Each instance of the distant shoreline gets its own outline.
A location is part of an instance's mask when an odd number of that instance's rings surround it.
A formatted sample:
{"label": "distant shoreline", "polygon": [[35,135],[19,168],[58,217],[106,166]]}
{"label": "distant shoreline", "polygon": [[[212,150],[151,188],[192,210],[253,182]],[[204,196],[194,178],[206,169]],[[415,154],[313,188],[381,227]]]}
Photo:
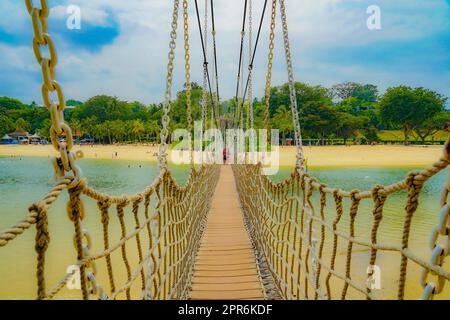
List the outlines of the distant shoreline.
{"label": "distant shoreline", "polygon": [[[404,146],[394,145],[390,146],[382,145],[376,146],[359,145],[355,146],[308,146],[304,147],[304,151],[309,167],[319,168],[324,167],[407,167],[422,167],[430,165],[440,159],[442,155],[443,146]],[[75,151],[82,150],[86,159],[142,161],[155,162],[157,161],[158,146],[134,145],[117,146],[115,145],[97,145],[93,146],[74,146]],[[51,145],[0,145],[0,156],[35,157],[45,157],[58,155]],[[292,167],[295,162],[295,147],[280,147],[280,160],[279,165],[282,167]]]}

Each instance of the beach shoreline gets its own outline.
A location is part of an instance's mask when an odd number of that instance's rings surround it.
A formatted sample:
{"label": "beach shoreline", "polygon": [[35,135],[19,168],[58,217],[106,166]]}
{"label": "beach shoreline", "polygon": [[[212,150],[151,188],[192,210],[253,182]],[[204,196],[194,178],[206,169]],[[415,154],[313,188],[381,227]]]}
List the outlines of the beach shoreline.
{"label": "beach shoreline", "polygon": [[[316,168],[327,167],[421,167],[430,165],[442,158],[443,146],[417,146],[383,145],[373,146],[357,145],[355,146],[305,146],[304,151],[308,166]],[[86,145],[81,146],[77,145],[73,150],[75,151],[82,150],[85,159],[114,160],[157,162],[159,146],[137,145],[96,145],[92,146]],[[0,156],[5,157],[48,157],[58,155],[51,145],[0,145]],[[295,163],[295,147],[280,147],[279,167],[292,167]]]}

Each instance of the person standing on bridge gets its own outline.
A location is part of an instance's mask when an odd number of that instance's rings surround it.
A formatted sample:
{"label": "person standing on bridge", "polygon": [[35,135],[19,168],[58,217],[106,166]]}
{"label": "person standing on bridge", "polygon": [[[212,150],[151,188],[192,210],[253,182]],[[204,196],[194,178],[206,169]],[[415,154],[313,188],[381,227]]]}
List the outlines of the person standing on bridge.
{"label": "person standing on bridge", "polygon": [[226,146],[223,150],[223,162],[226,166],[227,162],[229,155],[229,151],[227,147]]}

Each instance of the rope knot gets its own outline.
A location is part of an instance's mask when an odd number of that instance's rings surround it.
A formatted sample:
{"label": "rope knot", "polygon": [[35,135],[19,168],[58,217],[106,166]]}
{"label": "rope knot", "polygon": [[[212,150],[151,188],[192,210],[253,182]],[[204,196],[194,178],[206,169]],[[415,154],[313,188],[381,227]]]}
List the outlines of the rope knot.
{"label": "rope knot", "polygon": [[106,198],[106,199],[99,201],[98,204],[99,209],[102,211],[108,210],[112,203],[111,199],[110,198]]}
{"label": "rope knot", "polygon": [[138,194],[135,198],[133,202],[136,204],[137,204],[141,203],[144,199],[145,198],[144,195],[140,194]]}
{"label": "rope knot", "polygon": [[350,198],[352,202],[350,210],[350,217],[353,218],[357,215],[358,209],[359,204],[361,200],[358,198],[356,197],[359,195],[360,191],[355,189],[356,190],[352,190],[350,194]]}
{"label": "rope knot", "polygon": [[111,205],[111,199],[108,198],[98,202],[97,204],[100,210],[101,214],[101,221],[104,225],[108,223],[109,222],[109,218],[108,211]]}
{"label": "rope knot", "polygon": [[358,195],[360,191],[355,189],[350,192],[350,197],[353,202],[359,201],[361,200],[357,198],[357,194]]}
{"label": "rope knot", "polygon": [[340,201],[342,200],[342,196],[339,193],[342,191],[339,189],[334,189],[332,193],[333,196],[336,202]]}
{"label": "rope knot", "polygon": [[321,183],[320,182],[318,189],[319,192],[321,193],[326,192],[324,190],[326,187],[326,185]]}
{"label": "rope knot", "polygon": [[72,193],[76,195],[80,195],[83,192],[87,185],[86,179],[79,179],[75,184],[70,186],[69,191],[69,193]]}
{"label": "rope knot", "polygon": [[122,197],[117,204],[117,208],[118,216],[121,217],[124,215],[124,209],[130,202],[129,198],[126,196],[122,196]]}
{"label": "rope knot", "polygon": [[377,221],[381,220],[383,212],[383,207],[387,197],[385,194],[382,194],[383,189],[384,191],[384,186],[382,185],[375,185],[372,190],[372,198],[374,202],[374,207],[373,214],[375,221]]}
{"label": "rope knot", "polygon": [[69,190],[68,189],[69,195],[69,200],[67,203],[67,212],[69,220],[73,222],[77,220],[83,220],[85,215],[84,205],[80,198],[81,194],[86,187],[86,179],[80,179],[75,185],[71,186]]}
{"label": "rope knot", "polygon": [[409,189],[412,189],[417,190],[421,188],[423,184],[423,182],[421,181],[419,181],[415,178],[421,173],[417,172],[412,172],[410,173],[409,173],[406,179],[406,183]]}

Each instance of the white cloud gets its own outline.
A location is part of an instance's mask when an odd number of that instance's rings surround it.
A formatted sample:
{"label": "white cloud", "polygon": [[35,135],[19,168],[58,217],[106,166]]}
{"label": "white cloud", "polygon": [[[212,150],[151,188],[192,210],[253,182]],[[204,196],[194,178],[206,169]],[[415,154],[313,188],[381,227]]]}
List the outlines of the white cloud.
{"label": "white cloud", "polygon": [[[401,81],[413,81],[415,76],[418,84],[425,80],[424,75],[407,75],[395,74],[390,70],[376,70],[369,66],[349,66],[329,65],[317,60],[316,53],[323,50],[332,51],[334,47],[360,46],[378,42],[419,39],[431,32],[448,28],[447,20],[442,18],[442,10],[448,7],[441,1],[398,0],[395,4],[387,0],[368,1],[364,0],[289,0],[287,4],[291,40],[297,80],[326,85],[349,79],[370,81],[383,87]],[[98,52],[89,52],[82,49],[74,51],[65,50],[64,39],[58,39],[60,61],[57,70],[68,98],[84,99],[103,93],[115,95],[128,100],[140,100],[148,103],[162,100],[165,84],[169,33],[172,11],[172,1],[162,0],[109,0],[69,0],[52,9],[52,18],[64,18],[66,4],[74,4],[80,6],[84,20],[98,26],[107,26],[112,11],[120,27],[120,35],[110,44],[105,46]],[[222,96],[226,98],[234,95],[243,6],[242,0],[215,1],[217,39]],[[11,32],[23,33],[23,27],[32,28],[22,2],[14,0],[1,0],[0,9],[12,13],[0,22],[0,27]],[[202,83],[202,57],[193,2],[190,1],[191,55],[192,80]],[[255,63],[255,94],[262,95],[267,61],[268,27],[269,11],[266,19]],[[274,84],[286,82],[286,75],[281,37],[280,20],[277,20],[276,60],[274,67]],[[382,8],[383,30],[379,32],[369,32],[366,27],[366,7],[375,2]],[[184,77],[182,42],[181,13],[179,21],[174,90],[181,88]],[[30,66],[36,71],[40,71],[30,50],[11,46],[6,50],[14,52],[14,64],[18,66]],[[255,38],[263,1],[254,1],[254,28]],[[430,85],[441,83],[448,83],[449,75],[443,72],[429,81]],[[11,61],[1,60],[0,70],[11,69]],[[198,0],[202,11],[204,0]],[[246,62],[248,55],[247,47],[245,56]],[[0,96],[2,89],[4,84],[0,84]],[[31,88],[39,87],[36,82]],[[22,23],[12,23],[14,19]],[[37,89],[35,96],[40,96]]]}
{"label": "white cloud", "polygon": [[[85,22],[89,23],[90,25],[97,26],[105,27],[110,26],[110,22],[108,20],[108,13],[104,10],[96,8],[86,6],[81,9],[81,19]],[[66,19],[69,15],[67,11],[68,7],[67,5],[57,5],[59,6],[52,7],[50,11],[51,18],[62,19]]]}

